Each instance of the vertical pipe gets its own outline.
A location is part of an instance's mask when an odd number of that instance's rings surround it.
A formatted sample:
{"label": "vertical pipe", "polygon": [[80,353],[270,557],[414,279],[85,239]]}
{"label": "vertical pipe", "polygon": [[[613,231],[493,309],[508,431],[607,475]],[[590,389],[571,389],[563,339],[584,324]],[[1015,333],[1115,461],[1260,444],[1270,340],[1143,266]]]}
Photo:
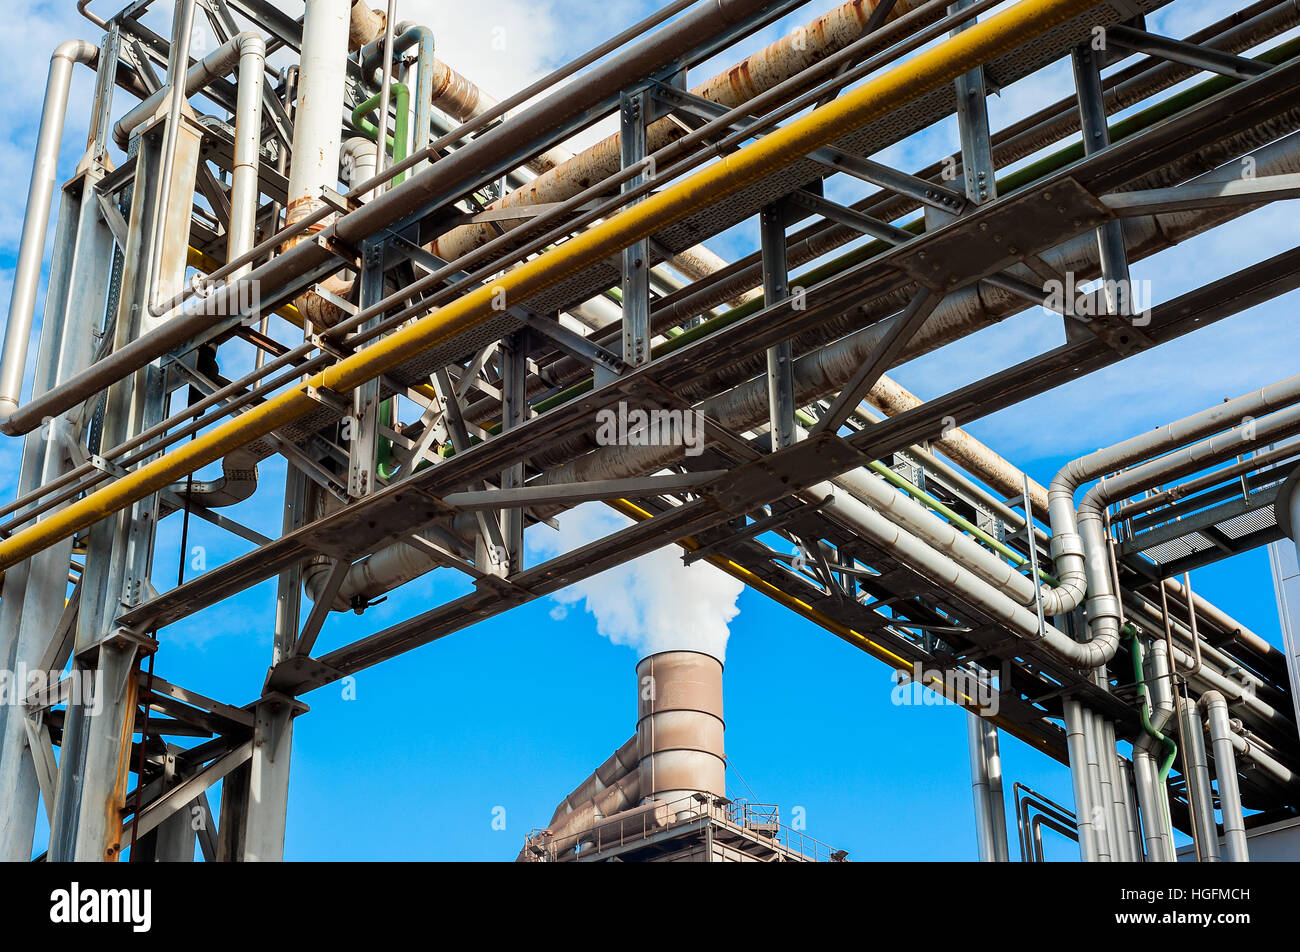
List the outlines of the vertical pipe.
{"label": "vertical pipe", "polygon": [[1101,754],[1102,766],[1109,784],[1112,798],[1113,841],[1116,847],[1115,860],[1121,862],[1131,862],[1135,860],[1130,833],[1124,779],[1120,764],[1113,722],[1099,717],[1100,731],[1103,748]]}
{"label": "vertical pipe", "polygon": [[[306,0],[301,61],[288,190],[286,225],[292,225],[322,207],[320,189],[337,185],[342,115],[344,104],[346,61],[350,16],[350,0]],[[323,222],[309,231],[325,227]]]}
{"label": "vertical pipe", "polygon": [[1237,773],[1228,706],[1225,697],[1217,691],[1208,691],[1200,699],[1207,712],[1209,731],[1213,749],[1224,830],[1224,860],[1231,862],[1248,862],[1249,858]]}
{"label": "vertical pipe", "polygon": [[979,858],[981,862],[1010,862],[1000,756],[996,726],[972,712],[968,714],[967,730]]}
{"label": "vertical pipe", "polygon": [[1134,746],[1133,770],[1147,861],[1152,862],[1166,862],[1162,823],[1162,805],[1156,794],[1155,767],[1150,752],[1143,748]]}
{"label": "vertical pipe", "polygon": [[994,844],[997,862],[1009,862],[1009,850],[1005,802],[1003,788],[1003,779],[998,732],[997,728],[992,722],[982,721],[986,759],[988,765],[990,810],[993,824]]}
{"label": "vertical pipe", "polygon": [[[415,130],[412,142],[412,154],[421,152],[432,142],[432,106],[434,83],[435,55],[435,37],[430,29],[406,22],[398,25],[402,40],[413,33],[418,44],[415,103]],[[412,168],[410,175],[416,175],[429,166],[428,160],[424,160]]]}
{"label": "vertical pipe", "polygon": [[1099,862],[1101,850],[1095,820],[1094,801],[1088,775],[1088,764],[1084,712],[1081,703],[1073,698],[1066,698],[1063,706],[1072,783],[1074,792],[1081,856],[1084,862]]}
{"label": "vertical pipe", "polygon": [[[155,254],[160,254],[171,201],[173,170],[180,141],[180,125],[188,94],[187,84],[196,0],[176,0],[166,88],[169,106],[162,150],[162,164],[152,236],[150,242]],[[157,317],[162,316],[155,307],[162,267],[155,267],[152,271],[145,299],[145,308],[150,316]]]}
{"label": "vertical pipe", "polygon": [[93,63],[98,55],[98,48],[86,41],[72,40],[59,45],[52,55],[14,278],[0,367],[0,422],[11,415],[20,401],[42,261],[73,68],[76,63]]}
{"label": "vertical pipe", "polygon": [[[1142,706],[1144,733],[1134,744],[1133,768],[1141,810],[1142,827],[1146,835],[1148,861],[1171,862],[1176,861],[1168,803],[1167,772],[1177,751],[1169,748],[1172,742],[1162,733],[1173,708],[1165,641],[1154,640],[1144,663],[1142,642],[1135,632],[1129,641],[1134,657],[1135,676],[1139,682],[1139,701]],[[1161,755],[1164,759],[1158,764],[1151,749],[1159,738],[1164,738],[1165,753]],[[1154,710],[1148,704],[1148,696],[1155,697]]]}
{"label": "vertical pipe", "polygon": [[1116,759],[1120,778],[1122,798],[1127,823],[1128,853],[1130,862],[1142,862],[1145,857],[1135,795],[1135,778],[1133,764],[1118,754]]}
{"label": "vertical pipe", "polygon": [[1189,798],[1193,815],[1194,831],[1198,855],[1202,862],[1220,862],[1219,841],[1213,806],[1203,734],[1195,706],[1179,695],[1181,737],[1183,744],[1185,773]]}
{"label": "vertical pipe", "polygon": [[[255,243],[257,212],[260,192],[258,183],[260,156],[265,42],[258,36],[241,37],[237,98],[234,166],[231,183],[230,231],[228,238],[227,260],[231,261],[252,249]],[[252,268],[251,262],[231,274],[231,280],[241,277]]]}
{"label": "vertical pipe", "polygon": [[989,772],[984,742],[983,720],[973,712],[967,712],[967,729],[972,791],[974,806],[978,856],[980,862],[997,862],[992,816]]}
{"label": "vertical pipe", "polygon": [[[392,67],[394,32],[395,0],[388,0],[384,37],[382,76],[380,95],[377,142],[377,172],[382,173],[387,164],[387,152],[386,147],[389,109],[392,86]],[[409,118],[404,115],[398,115],[398,123],[409,122]],[[377,189],[387,189],[390,185],[381,185]]]}
{"label": "vertical pipe", "polygon": [[1101,770],[1101,745],[1095,713],[1085,708],[1083,712],[1084,737],[1087,760],[1087,775],[1090,788],[1093,821],[1097,827],[1098,861],[1109,862],[1115,859],[1114,843],[1113,801],[1108,780]]}

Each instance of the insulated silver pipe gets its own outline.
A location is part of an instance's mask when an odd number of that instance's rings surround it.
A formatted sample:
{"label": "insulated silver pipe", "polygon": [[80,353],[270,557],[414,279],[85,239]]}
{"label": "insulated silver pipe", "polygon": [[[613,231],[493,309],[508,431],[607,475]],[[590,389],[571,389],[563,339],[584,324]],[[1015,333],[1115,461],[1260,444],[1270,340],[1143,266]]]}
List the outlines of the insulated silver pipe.
{"label": "insulated silver pipe", "polygon": [[1122,785],[1122,795],[1126,813],[1129,856],[1131,862],[1142,862],[1145,858],[1141,828],[1135,797],[1135,789],[1136,785],[1133,764],[1117,754],[1117,762]]}
{"label": "insulated silver pipe", "polygon": [[[265,42],[259,33],[252,31],[245,31],[233,37],[214,50],[189,69],[184,79],[184,97],[196,95],[214,81],[225,77],[239,62],[246,47],[259,41],[265,54]],[[168,87],[163,87],[144,99],[120,118],[113,127],[114,141],[124,149],[128,146],[131,133],[143,123],[154,116],[168,95]]]}
{"label": "insulated silver pipe", "polygon": [[[1112,574],[1103,512],[1110,501],[1128,496],[1160,481],[1212,463],[1219,458],[1239,452],[1243,438],[1237,430],[1221,433],[1225,428],[1260,413],[1283,408],[1259,423],[1250,423],[1252,439],[1266,439],[1271,434],[1288,433],[1300,426],[1300,379],[1299,375],[1079,458],[1064,466],[1049,486],[1049,514],[1053,533],[1052,551],[1058,576],[1075,583],[1055,590],[1051,610],[1044,604],[1046,614],[1055,614],[1075,599],[1080,571],[1084,576],[1091,645],[1105,646],[1112,655],[1121,631],[1122,609]],[[1094,486],[1075,510],[1074,494],[1086,482],[1156,457],[1160,452],[1169,454]],[[1218,432],[1212,439],[1186,446],[1193,441]],[[1066,604],[1058,606],[1055,591]]]}
{"label": "insulated silver pipe", "polygon": [[1096,713],[1084,707],[1083,716],[1086,762],[1086,774],[1089,785],[1094,821],[1098,835],[1098,861],[1109,862],[1116,860],[1114,840],[1115,827],[1113,812],[1113,801],[1109,787],[1109,782],[1102,770],[1098,720]]}
{"label": "insulated silver pipe", "polygon": [[1085,862],[1099,862],[1101,851],[1100,837],[1096,822],[1096,803],[1088,771],[1087,747],[1084,726],[1084,710],[1078,699],[1066,698],[1063,705],[1071,776],[1074,793],[1081,859]]}
{"label": "insulated silver pipe", "polygon": [[1201,701],[1208,718],[1208,727],[1214,754],[1216,774],[1224,831],[1224,859],[1230,862],[1248,862],[1249,858],[1233,743],[1227,702],[1221,693],[1211,691],[1202,695]]}
{"label": "insulated silver pipe", "polygon": [[[266,47],[261,36],[251,32],[242,34],[232,40],[237,46],[239,58],[235,145],[230,198],[231,209],[227,253],[227,260],[232,261],[252,249],[256,239],[256,218],[260,197],[259,178],[262,115],[263,81]],[[251,270],[251,262],[233,272],[231,279],[236,280]]]}
{"label": "insulated silver pipe", "polygon": [[1133,769],[1148,862],[1173,862],[1174,858],[1166,820],[1167,814],[1167,801],[1161,795],[1157,763],[1148,749],[1134,746]]}
{"label": "insulated silver pipe", "polygon": [[978,855],[981,862],[1009,862],[1000,756],[997,744],[996,727],[973,712],[967,712],[967,729],[972,791],[975,813]]}
{"label": "insulated silver pipe", "polygon": [[1134,858],[1129,829],[1129,820],[1124,785],[1124,779],[1120,768],[1113,722],[1097,715],[1098,726],[1100,766],[1111,796],[1112,844],[1114,848],[1114,859],[1118,862],[1132,862]]}
{"label": "insulated silver pipe", "polygon": [[[1172,862],[1176,860],[1166,784],[1162,782],[1159,773],[1159,762],[1164,753],[1156,748],[1156,740],[1144,731],[1133,744],[1133,772],[1140,807],[1142,826],[1147,846],[1147,860],[1153,862]],[[1169,678],[1168,651],[1164,641],[1156,637],[1143,653],[1143,676],[1146,682],[1150,704],[1148,718],[1154,730],[1162,732],[1173,713],[1174,707]]]}
{"label": "insulated silver pipe", "polygon": [[1179,698],[1178,702],[1181,709],[1180,724],[1180,737],[1182,741],[1188,800],[1192,815],[1194,839],[1199,860],[1203,862],[1220,862],[1218,830],[1214,812],[1204,740],[1196,706],[1186,699]]}
{"label": "insulated silver pipe", "polygon": [[1233,732],[1229,738],[1235,750],[1254,767],[1274,780],[1281,786],[1288,787],[1300,780],[1300,774],[1276,759],[1265,746],[1261,739],[1251,736],[1249,732],[1239,720],[1233,719],[1230,723]]}
{"label": "insulated silver pipe", "polygon": [[86,41],[70,40],[59,45],[52,55],[15,271],[0,367],[0,424],[19,406],[43,257],[71,82],[75,64],[94,65],[98,59],[98,47]]}

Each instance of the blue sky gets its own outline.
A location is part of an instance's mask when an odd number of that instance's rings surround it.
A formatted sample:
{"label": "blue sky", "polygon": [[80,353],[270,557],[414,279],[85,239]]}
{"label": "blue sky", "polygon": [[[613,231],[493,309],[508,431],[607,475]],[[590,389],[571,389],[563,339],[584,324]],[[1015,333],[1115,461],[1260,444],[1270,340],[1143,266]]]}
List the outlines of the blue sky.
{"label": "blue sky", "polygon": [[[301,859],[510,859],[530,829],[548,821],[556,802],[634,731],[634,648],[656,631],[689,625],[693,606],[701,625],[729,616],[726,694],[729,793],[804,811],[808,833],[860,859],[969,859],[975,857],[964,713],[951,706],[895,706],[890,669],[755,593],[692,575],[701,591],[658,615],[682,582],[667,550],[653,561],[565,595],[522,607],[305,697],[312,710],[296,726],[286,857]],[[1044,483],[1072,457],[1289,375],[1300,342],[1294,294],[974,423],[968,429]],[[451,4],[400,0],[399,17],[429,23],[439,35],[439,55],[500,97],[646,14],[650,4],[485,0],[469,12]],[[265,584],[162,632],[158,674],[196,691],[240,704],[256,697],[270,659],[273,584]],[[30,29],[0,34],[0,79],[12,93],[2,105],[8,137],[0,141],[0,173],[16,183],[28,180],[48,51],[68,36],[97,38],[70,2],[9,4]],[[1151,281],[1159,302],[1276,252],[1300,237],[1291,206],[1253,212],[1215,233],[1135,265],[1134,277]],[[1060,322],[1034,310],[897,369],[892,375],[922,397],[931,397],[1061,343]],[[1195,587],[1265,637],[1277,641],[1278,625],[1265,553],[1263,549],[1194,575]],[[316,649],[322,653],[465,591],[464,581],[439,571],[406,586],[363,616],[332,615]],[[1019,781],[1067,805],[1072,802],[1067,771],[1012,739],[1002,745],[1006,784]],[[995,128],[1068,92],[1069,70],[1060,66],[1007,89],[990,103]],[[263,493],[227,513],[264,532],[278,525],[283,466],[276,457],[262,465]],[[955,128],[947,123],[880,154],[905,169],[919,168],[956,146]],[[1153,29],[1183,36],[1221,14],[1223,4],[1178,0],[1150,22]],[[83,69],[74,86],[61,175],[71,174],[84,138],[90,74]],[[7,300],[23,209],[17,199],[0,206],[0,298]],[[208,568],[248,549],[247,544],[194,520],[189,545],[203,547]],[[156,573],[161,588],[175,578],[181,523],[172,517],[160,529]],[[755,229],[745,224],[709,242],[725,258],[753,250]],[[743,46],[747,53],[832,6],[819,0]],[[12,496],[18,441],[0,441],[0,496]],[[543,527],[529,532],[532,558],[556,551],[556,538]],[[633,586],[652,594],[620,605],[592,595]],[[734,53],[692,73],[693,84],[735,61]],[[835,181],[831,195],[847,202],[862,195]],[[506,51],[493,50],[491,30],[505,29]],[[1069,858],[1073,847],[1049,842],[1050,855]],[[227,374],[250,358],[232,348]],[[496,808],[505,808],[505,830],[492,827]]]}

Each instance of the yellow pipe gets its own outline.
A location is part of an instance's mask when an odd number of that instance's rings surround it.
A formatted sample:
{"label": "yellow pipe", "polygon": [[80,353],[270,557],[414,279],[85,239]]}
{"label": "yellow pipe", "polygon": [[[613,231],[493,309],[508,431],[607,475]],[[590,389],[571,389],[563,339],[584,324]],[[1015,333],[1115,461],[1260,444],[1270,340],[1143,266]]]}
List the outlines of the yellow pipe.
{"label": "yellow pipe", "polygon": [[[832,619],[801,600],[778,588],[744,567],[719,555],[705,556],[705,561],[854,646],[901,672],[912,674],[915,666],[906,659],[862,634]],[[977,699],[949,686],[943,679],[930,674],[922,684],[953,703],[977,713],[983,709]],[[1036,735],[1025,733],[1020,725],[999,715],[987,718],[1022,741],[1045,752],[1049,752],[1049,746],[1044,739]],[[620,499],[606,503],[612,508],[638,522],[651,518],[653,514],[626,500]],[[694,552],[701,544],[691,536],[675,542],[683,548]]]}
{"label": "yellow pipe", "polygon": [[916,98],[947,85],[966,72],[1021,45],[1099,4],[1102,0],[1025,0],[888,70],[825,105],[615,215],[545,253],[508,271],[494,285],[482,287],[321,371],[296,389],[283,392],[29,527],[0,542],[0,571],[140,500],[235,449],[305,415],[317,405],[307,388],[316,387],[344,394],[423,351],[453,340],[499,312],[503,301],[521,301],[724,198]]}
{"label": "yellow pipe", "polygon": [[[216,270],[225,264],[219,260],[192,246],[189,246],[187,256],[187,264],[206,274]],[[291,304],[287,304],[274,312],[291,323],[301,328],[303,323],[302,318],[296,307]]]}
{"label": "yellow pipe", "polygon": [[[210,273],[221,267],[225,263],[190,245],[187,256],[187,264],[205,273]],[[290,303],[282,306],[275,313],[291,324],[301,329],[304,325],[304,320],[301,313],[296,306]],[[437,400],[437,393],[431,385],[421,384],[410,388],[415,392],[420,394],[430,400]]]}

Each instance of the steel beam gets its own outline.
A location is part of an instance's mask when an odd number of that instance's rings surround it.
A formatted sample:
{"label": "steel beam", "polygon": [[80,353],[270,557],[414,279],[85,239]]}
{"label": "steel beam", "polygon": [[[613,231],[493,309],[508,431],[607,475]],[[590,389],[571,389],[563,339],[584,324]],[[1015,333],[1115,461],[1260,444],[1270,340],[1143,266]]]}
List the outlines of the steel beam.
{"label": "steel beam", "polygon": [[[793,445],[798,438],[795,417],[796,411],[794,389],[792,343],[788,338],[767,349],[767,374],[770,430],[773,450]],[[786,232],[786,212],[783,203],[764,208],[760,217],[760,226],[763,262],[763,284],[765,301],[773,304],[785,301],[789,296]]]}
{"label": "steel beam", "polygon": [[247,813],[243,823],[243,862],[277,862],[283,860],[291,749],[294,719],[308,708],[295,699],[272,693],[264,696],[254,707],[255,722],[249,778]]}

